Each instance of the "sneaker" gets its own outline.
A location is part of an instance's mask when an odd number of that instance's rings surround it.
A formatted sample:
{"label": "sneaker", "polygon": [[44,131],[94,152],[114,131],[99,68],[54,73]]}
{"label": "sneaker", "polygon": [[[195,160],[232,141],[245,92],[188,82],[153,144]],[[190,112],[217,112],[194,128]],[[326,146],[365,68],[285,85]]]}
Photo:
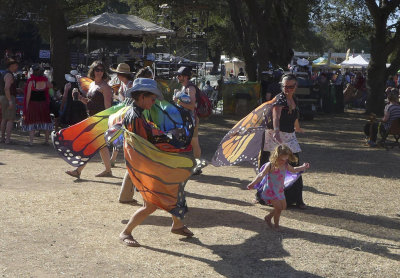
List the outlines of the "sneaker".
{"label": "sneaker", "polygon": [[202,171],[203,170],[199,169],[197,170],[192,174],[194,175],[198,175],[202,174]]}

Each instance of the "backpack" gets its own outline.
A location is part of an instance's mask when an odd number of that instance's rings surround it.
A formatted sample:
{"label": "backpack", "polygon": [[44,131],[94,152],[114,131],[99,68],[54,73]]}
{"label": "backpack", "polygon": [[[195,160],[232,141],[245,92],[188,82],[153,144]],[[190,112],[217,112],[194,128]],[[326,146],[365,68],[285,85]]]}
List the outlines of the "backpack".
{"label": "backpack", "polygon": [[207,94],[200,90],[195,84],[191,83],[187,87],[192,86],[195,88],[196,92],[196,103],[197,103],[195,111],[196,115],[200,118],[204,118],[209,117],[212,113],[212,104]]}

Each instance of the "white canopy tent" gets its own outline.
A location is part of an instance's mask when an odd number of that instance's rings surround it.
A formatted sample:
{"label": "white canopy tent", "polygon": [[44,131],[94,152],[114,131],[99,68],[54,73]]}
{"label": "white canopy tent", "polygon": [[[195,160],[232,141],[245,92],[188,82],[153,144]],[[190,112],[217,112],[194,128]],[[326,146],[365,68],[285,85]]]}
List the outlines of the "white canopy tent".
{"label": "white canopy tent", "polygon": [[359,55],[355,57],[349,57],[349,59],[345,61],[343,61],[340,65],[343,67],[367,67],[369,63],[369,62],[360,55]]}
{"label": "white canopy tent", "polygon": [[89,53],[89,36],[102,37],[112,37],[137,39],[137,38],[161,36],[172,36],[175,32],[133,15],[108,13],[106,11],[105,13],[92,17],[84,21],[72,25],[67,28],[68,31],[74,34],[86,35],[87,44],[86,42],[87,54]]}
{"label": "white canopy tent", "polygon": [[174,34],[175,32],[133,15],[108,13],[107,12],[102,14],[92,17],[84,21],[75,24],[68,27],[67,30],[71,32],[97,35],[106,36],[133,37],[154,36],[166,35],[169,36]]}

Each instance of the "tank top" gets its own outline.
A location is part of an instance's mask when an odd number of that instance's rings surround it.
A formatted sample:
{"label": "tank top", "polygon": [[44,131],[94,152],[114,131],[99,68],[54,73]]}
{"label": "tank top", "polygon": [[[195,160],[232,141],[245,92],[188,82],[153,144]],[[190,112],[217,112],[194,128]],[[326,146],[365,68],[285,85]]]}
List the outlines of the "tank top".
{"label": "tank top", "polygon": [[5,75],[0,75],[2,80],[1,79],[0,85],[3,88],[0,88],[0,95],[5,95],[5,87],[4,89],[5,83],[4,78],[8,72],[9,73],[10,73],[13,78],[13,81],[11,85],[10,86],[10,94],[11,96],[15,96],[17,95],[17,91],[16,82],[14,76],[14,75],[11,71],[7,71],[3,74]]}
{"label": "tank top", "polygon": [[32,85],[31,93],[30,102],[35,101],[40,102],[42,101],[46,101],[46,97],[45,93],[46,87],[42,89],[36,89],[36,82],[34,81]]}

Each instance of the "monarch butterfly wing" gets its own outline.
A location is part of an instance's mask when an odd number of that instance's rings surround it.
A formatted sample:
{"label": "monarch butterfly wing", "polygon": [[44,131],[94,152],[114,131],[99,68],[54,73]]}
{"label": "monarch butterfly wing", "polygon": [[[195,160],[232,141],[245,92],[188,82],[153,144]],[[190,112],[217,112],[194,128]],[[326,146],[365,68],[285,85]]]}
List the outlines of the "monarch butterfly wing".
{"label": "monarch butterfly wing", "polygon": [[269,110],[272,106],[272,101],[262,104],[237,123],[224,137],[220,143],[212,159],[211,164],[215,166],[222,166],[235,165],[242,162],[249,162],[253,164],[257,164],[257,158],[261,147],[263,134],[267,123],[266,116]]}
{"label": "monarch butterfly wing", "polygon": [[56,133],[52,132],[52,138],[53,144],[58,154],[68,163],[73,166],[81,166],[87,163],[90,158],[96,154],[99,149],[103,148],[106,144],[104,134],[108,128],[108,124],[109,116],[115,113],[125,106],[124,104],[119,104],[119,105],[111,107],[92,116],[87,119],[65,129],[63,129]]}
{"label": "monarch butterfly wing", "polygon": [[85,94],[89,91],[89,87],[93,80],[87,77],[80,77],[78,80],[78,86],[80,91]]}
{"label": "monarch butterfly wing", "polygon": [[165,152],[160,150],[148,141],[136,134],[126,131],[125,132],[124,152],[126,160],[127,168],[133,183],[144,199],[160,208],[165,210],[182,219],[187,210],[184,191],[184,187],[187,180],[191,175],[196,163],[192,158],[174,153]]}

